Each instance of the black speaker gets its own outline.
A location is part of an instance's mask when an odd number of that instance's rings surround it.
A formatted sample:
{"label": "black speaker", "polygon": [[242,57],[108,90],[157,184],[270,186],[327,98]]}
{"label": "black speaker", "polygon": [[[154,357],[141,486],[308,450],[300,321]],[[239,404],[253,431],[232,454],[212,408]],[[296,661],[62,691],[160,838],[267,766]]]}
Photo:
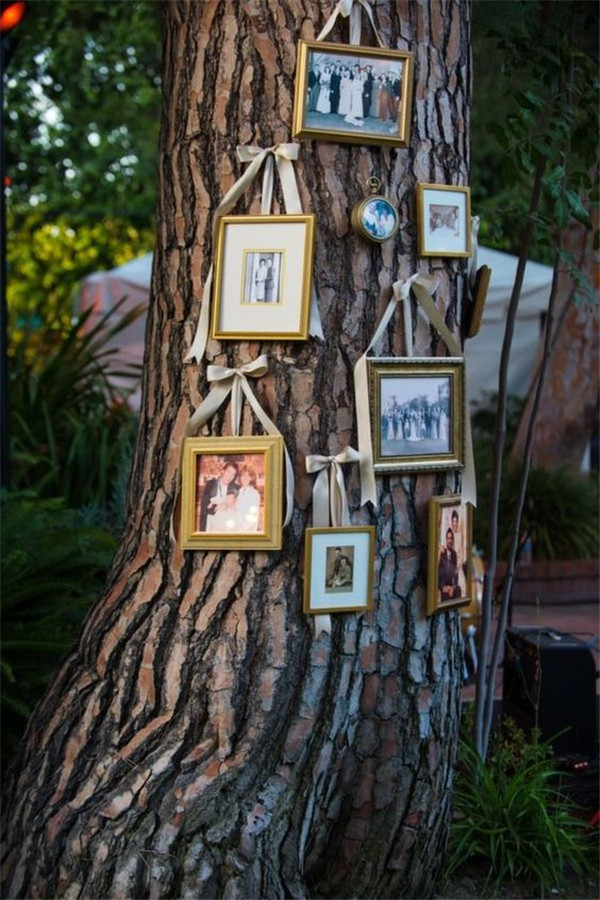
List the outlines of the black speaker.
{"label": "black speaker", "polygon": [[580,754],[591,758],[596,756],[598,745],[596,682],[596,667],[590,647],[575,636],[545,628],[529,627],[507,629],[505,640],[505,653],[503,677],[503,713],[510,716],[522,727],[528,730],[534,727],[539,728],[543,740],[551,740],[555,755]]}

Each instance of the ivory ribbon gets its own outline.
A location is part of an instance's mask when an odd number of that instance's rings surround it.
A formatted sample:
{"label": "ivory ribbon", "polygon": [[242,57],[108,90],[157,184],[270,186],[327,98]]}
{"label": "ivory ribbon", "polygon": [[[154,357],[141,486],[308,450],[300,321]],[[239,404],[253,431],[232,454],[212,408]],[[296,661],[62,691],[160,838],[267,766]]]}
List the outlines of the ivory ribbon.
{"label": "ivory ribbon", "polygon": [[477,266],[478,244],[478,237],[480,222],[479,216],[475,216],[471,218],[471,243],[472,253],[468,268],[468,277],[469,291],[474,292],[477,279]]}
{"label": "ivory ribbon", "polygon": [[[347,498],[341,464],[360,461],[360,454],[350,446],[336,456],[310,455],[306,457],[306,469],[309,474],[318,473],[313,488],[313,526],[318,527],[328,527],[331,519],[332,527],[345,527],[351,524]],[[315,637],[323,631],[331,633],[331,617],[327,614],[315,615]]]}
{"label": "ivory ribbon", "polygon": [[[379,341],[396,309],[396,305],[409,297],[411,289],[429,294],[434,292],[439,282],[431,276],[416,273],[404,282],[396,282],[393,286],[392,296],[371,340],[364,353],[357,362],[354,369],[355,397],[357,417],[358,441],[360,456],[361,506],[370,501],[377,508],[376,485],[373,464],[371,424],[369,406],[369,392],[367,362],[368,353]],[[412,328],[410,304],[404,303],[405,336],[409,327],[412,337]],[[408,336],[405,343],[412,354],[412,338],[409,345]]]}
{"label": "ivory ribbon", "polygon": [[[268,363],[265,355],[261,355],[257,359],[238,368],[211,365],[207,367],[207,380],[216,383],[187,423],[183,437],[194,436],[198,431],[215,413],[227,398],[231,395],[231,429],[234,436],[239,436],[243,399],[246,398],[265,431],[272,436],[281,434],[259,403],[246,377],[260,378],[268,372]],[[293,512],[294,478],[293,469],[287,448],[284,442],[284,452],[286,471],[286,513],[284,527],[289,524]]]}
{"label": "ivory ribbon", "polygon": [[[377,508],[376,484],[373,466],[371,423],[369,408],[369,391],[367,365],[367,354],[379,341],[398,304],[403,303],[404,328],[406,353],[409,357],[413,355],[413,334],[410,304],[410,291],[414,292],[419,305],[419,309],[432,324],[446,344],[451,355],[464,359],[461,348],[446,325],[433,300],[432,296],[439,283],[434,277],[417,273],[404,281],[394,282],[392,296],[372,339],[365,352],[355,365],[354,375],[360,460],[361,488],[361,503],[371,502]],[[462,477],[462,492],[464,503],[469,502],[476,506],[476,484],[470,418],[466,409],[465,422],[465,464]]]}
{"label": "ivory ribbon", "polygon": [[337,19],[340,15],[345,18],[350,18],[350,32],[349,43],[352,45],[360,45],[361,39],[361,8],[365,10],[373,28],[374,33],[381,48],[385,46],[377,28],[372,13],[371,3],[366,0],[339,0],[333,12],[326,23],[324,27],[316,39],[317,42],[323,41],[333,28]]}
{"label": "ivory ribbon", "polygon": [[351,525],[347,498],[342,468],[342,464],[350,462],[359,462],[360,454],[351,447],[347,448],[336,456],[310,455],[306,457],[306,469],[309,474],[318,473],[313,489],[313,524],[317,527],[328,527],[330,519],[333,527],[342,527]]}
{"label": "ivory ribbon", "polygon": [[[215,244],[219,220],[233,209],[237,201],[256,177],[261,167],[265,162],[261,200],[261,214],[270,214],[274,185],[274,159],[282,187],[285,207],[288,214],[302,214],[302,207],[294,172],[293,161],[298,159],[299,143],[283,143],[267,148],[237,146],[237,156],[240,161],[250,165],[224,196],[215,212],[213,220],[213,248]],[[213,274],[213,265],[211,264],[205,282],[198,323],[192,344],[184,360],[200,362],[204,355],[208,338],[210,319],[210,308]],[[311,300],[310,334],[323,339],[323,334],[313,285]]]}

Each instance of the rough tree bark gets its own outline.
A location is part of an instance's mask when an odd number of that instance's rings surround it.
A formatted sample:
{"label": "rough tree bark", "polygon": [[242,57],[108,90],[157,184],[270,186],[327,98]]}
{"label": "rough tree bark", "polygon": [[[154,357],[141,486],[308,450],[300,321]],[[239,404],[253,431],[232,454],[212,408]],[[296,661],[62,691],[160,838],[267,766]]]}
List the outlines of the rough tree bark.
{"label": "rough tree bark", "polygon": [[[442,476],[380,478],[380,514],[360,507],[356,472],[348,480],[353,520],[377,526],[376,605],[372,614],[334,616],[332,634],[315,639],[312,622],[301,613],[303,531],[310,522],[311,480],[303,473],[305,453],[337,452],[355,439],[352,373],[398,278],[433,269],[441,280],[436,301],[458,333],[465,261],[417,260],[414,200],[416,181],[468,184],[469,6],[466,0],[378,3],[378,23],[390,46],[414,50],[416,67],[411,146],[405,151],[305,141],[297,168],[304,209],[316,212],[319,225],[314,269],[326,342],[209,344],[208,359],[235,365],[266,352],[271,370],[255,390],[287,441],[297,476],[294,517],[280,553],[182,552],[168,539],[179,447],[185,421],[206,390],[205,367],[182,366],[211,254],[211,214],[240,170],[234,151],[239,142],[267,146],[289,140],[297,40],[316,36],[324,21],[323,4],[315,0],[217,0],[197,3],[178,0],[164,6],[164,95],[157,244],[147,336],[141,422],[129,496],[128,527],[105,593],[88,618],[78,647],[65,662],[30,725],[6,804],[4,896],[139,897],[427,896],[441,864],[447,831],[460,688],[460,631],[457,613],[425,619],[427,501],[447,484]],[[363,245],[349,229],[349,212],[373,173],[400,207],[402,226],[395,240],[381,247]],[[444,355],[443,345],[415,315],[416,355]],[[387,350],[403,355],[401,324],[396,320]],[[218,416],[212,434],[227,426]],[[348,40],[346,27],[333,38]]]}
{"label": "rough tree bark", "polygon": [[[536,425],[532,456],[533,464],[538,467],[552,469],[564,467],[575,473],[580,472],[584,453],[598,422],[599,374],[598,366],[600,357],[598,337],[599,312],[597,304],[590,302],[578,302],[574,300],[575,286],[572,278],[566,270],[560,274],[556,332],[552,355],[550,359],[547,383],[542,397]],[[573,256],[579,269],[585,273],[596,290],[598,286],[598,254],[593,251],[593,233],[576,222],[563,233],[563,245]],[[511,453],[513,460],[521,461],[535,386],[535,376],[530,387]],[[538,371],[542,351],[541,342],[534,373]]]}

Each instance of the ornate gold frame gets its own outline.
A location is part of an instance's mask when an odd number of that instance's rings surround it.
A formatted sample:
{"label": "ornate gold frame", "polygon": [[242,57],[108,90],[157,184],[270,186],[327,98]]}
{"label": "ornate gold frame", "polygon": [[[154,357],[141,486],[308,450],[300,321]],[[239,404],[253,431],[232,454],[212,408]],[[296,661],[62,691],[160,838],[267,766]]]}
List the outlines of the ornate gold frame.
{"label": "ornate gold frame", "polygon": [[[428,527],[429,542],[428,551],[428,566],[426,612],[428,616],[468,606],[474,601],[473,593],[475,586],[472,570],[472,507],[471,503],[463,504],[461,495],[442,495],[430,497],[428,513],[429,520]],[[441,600],[438,582],[438,567],[441,542],[440,530],[443,510],[452,506],[462,506],[464,513],[464,527],[463,540],[467,549],[466,556],[467,570],[465,574],[465,583],[469,596],[448,600]]]}
{"label": "ornate gold frame", "polygon": [[[282,545],[282,490],[283,468],[283,438],[279,436],[257,436],[185,438],[182,456],[182,475],[180,525],[180,544],[183,549],[241,550],[279,550]],[[197,497],[196,482],[198,457],[205,455],[238,457],[247,454],[264,454],[265,461],[264,496],[264,527],[262,532],[239,532],[232,534],[197,531]]]}
{"label": "ornate gold frame", "polygon": [[[464,464],[465,416],[464,360],[460,358],[369,358],[368,365],[371,401],[370,405],[372,430],[373,461],[375,472],[414,472],[462,468]],[[450,378],[450,446],[448,452],[432,453],[415,453],[395,456],[382,454],[381,441],[381,380],[386,377],[445,377]]]}
{"label": "ornate gold frame", "polygon": [[[373,607],[373,573],[375,553],[375,528],[371,526],[348,526],[350,527],[320,528],[307,528],[305,534],[304,594],[303,611],[307,614],[319,615],[324,614],[359,611],[363,612]],[[354,570],[360,569],[366,576],[365,602],[350,602],[350,605],[342,605],[344,601],[338,601],[337,605],[329,607],[314,607],[311,594],[312,580],[312,574],[314,559],[313,540],[321,535],[325,535],[331,537],[331,547],[340,542],[344,535],[360,534],[367,534],[369,541],[368,552],[368,558],[360,567],[355,559]]]}
{"label": "ornate gold frame", "polygon": [[[315,229],[315,214],[297,215],[224,216],[219,220],[216,239],[215,273],[212,312],[211,336],[217,339],[244,340],[307,340],[309,328]],[[230,288],[226,286],[225,258],[228,230],[238,225],[255,225],[257,239],[252,242],[252,247],[244,248],[240,252],[261,252],[258,236],[262,225],[279,225],[277,252],[284,252],[288,260],[298,257],[299,249],[294,240],[285,246],[285,234],[286,226],[299,223],[305,226],[304,254],[300,263],[301,277],[297,300],[298,314],[295,320],[285,324],[290,326],[278,331],[252,330],[248,328],[226,329],[221,324],[221,310],[225,304],[238,303],[241,311],[259,306],[283,308],[286,304],[285,293],[298,283],[287,271],[287,283],[283,287],[283,297],[281,302],[276,304],[255,304],[239,303],[239,285]],[[265,246],[265,252],[271,252]]]}
{"label": "ornate gold frame", "polygon": [[[450,258],[466,258],[472,256],[471,235],[471,219],[470,188],[466,186],[457,186],[419,183],[417,187],[417,216],[418,238],[418,256],[423,257]],[[465,220],[463,224],[465,237],[465,249],[460,251],[439,249],[427,249],[426,218],[426,200],[425,193],[433,190],[465,195]]]}
{"label": "ornate gold frame", "polygon": [[[329,141],[353,143],[357,144],[407,147],[409,143],[411,118],[413,82],[413,56],[410,52],[323,42],[308,42],[301,40],[298,45],[297,66],[293,123],[293,133],[295,137],[319,139]],[[348,132],[331,128],[316,128],[305,125],[309,56],[311,52],[330,53],[338,58],[345,56],[395,61],[404,63],[398,113],[398,136],[387,136],[366,131],[356,132]]]}

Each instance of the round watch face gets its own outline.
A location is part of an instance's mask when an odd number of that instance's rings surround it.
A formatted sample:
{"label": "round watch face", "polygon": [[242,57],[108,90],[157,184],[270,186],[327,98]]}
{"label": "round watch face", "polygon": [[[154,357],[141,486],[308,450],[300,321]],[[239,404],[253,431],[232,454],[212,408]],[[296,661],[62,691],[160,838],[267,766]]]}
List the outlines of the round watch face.
{"label": "round watch face", "polygon": [[392,237],[398,228],[398,211],[388,200],[380,196],[376,196],[365,199],[358,210],[358,226],[365,236],[374,241],[382,242]]}

